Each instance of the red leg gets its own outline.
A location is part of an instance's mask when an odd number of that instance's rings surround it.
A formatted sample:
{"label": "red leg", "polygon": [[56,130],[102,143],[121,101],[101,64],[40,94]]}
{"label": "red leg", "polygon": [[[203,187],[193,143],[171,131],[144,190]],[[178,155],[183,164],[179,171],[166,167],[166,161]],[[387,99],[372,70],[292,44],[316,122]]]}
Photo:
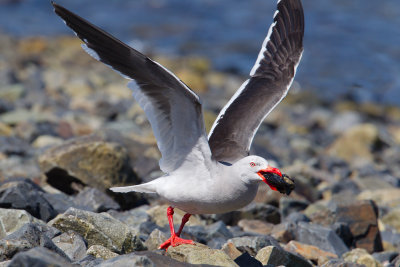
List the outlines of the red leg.
{"label": "red leg", "polygon": [[169,223],[171,233],[171,237],[166,241],[162,244],[160,245],[159,249],[167,249],[171,245],[174,247],[183,244],[194,244],[193,240],[188,240],[180,238],[179,236],[182,230],[184,225],[188,220],[190,216],[190,214],[185,214],[185,215],[182,219],[182,223],[177,234],[175,232],[173,221],[173,217],[174,211],[172,207],[171,206],[167,208],[167,215]]}
{"label": "red leg", "polygon": [[183,217],[181,223],[181,224],[177,233],[176,234],[179,238],[180,236],[180,235],[183,229],[185,224],[188,222],[191,215],[192,214],[186,213]]}

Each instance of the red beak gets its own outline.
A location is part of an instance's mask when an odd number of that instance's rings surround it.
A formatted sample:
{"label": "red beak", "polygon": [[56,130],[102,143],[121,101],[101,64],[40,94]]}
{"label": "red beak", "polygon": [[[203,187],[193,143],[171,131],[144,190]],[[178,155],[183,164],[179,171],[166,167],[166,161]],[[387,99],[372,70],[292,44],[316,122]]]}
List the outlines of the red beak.
{"label": "red beak", "polygon": [[269,168],[263,169],[257,172],[257,173],[260,177],[271,189],[275,191],[279,191],[272,182],[273,181],[268,181],[271,179],[267,179],[265,176],[269,174],[275,174],[280,176],[281,178],[282,176],[282,174],[280,170],[276,168],[272,167],[267,167]]}

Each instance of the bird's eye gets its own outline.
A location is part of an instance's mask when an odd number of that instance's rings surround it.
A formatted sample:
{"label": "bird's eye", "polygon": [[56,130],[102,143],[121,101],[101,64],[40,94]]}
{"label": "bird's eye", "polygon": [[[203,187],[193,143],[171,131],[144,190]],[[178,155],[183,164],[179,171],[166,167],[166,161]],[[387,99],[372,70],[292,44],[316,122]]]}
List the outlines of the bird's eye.
{"label": "bird's eye", "polygon": [[250,162],[250,166],[253,167],[257,166],[256,165],[254,162]]}

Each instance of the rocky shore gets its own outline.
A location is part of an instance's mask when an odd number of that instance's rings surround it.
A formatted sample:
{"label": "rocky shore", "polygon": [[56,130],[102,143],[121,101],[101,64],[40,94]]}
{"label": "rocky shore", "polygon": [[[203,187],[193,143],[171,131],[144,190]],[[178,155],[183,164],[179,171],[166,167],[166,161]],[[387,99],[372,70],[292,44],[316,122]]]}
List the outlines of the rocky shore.
{"label": "rocky shore", "polygon": [[[191,266],[195,264],[225,266],[400,266],[400,107],[353,102],[347,98],[333,102],[322,101],[305,90],[293,91],[267,118],[261,126],[252,146],[252,153],[265,157],[295,180],[296,188],[290,196],[284,196],[262,185],[254,202],[243,209],[226,214],[193,216],[183,231],[183,237],[195,239],[196,245],[183,245],[163,251],[156,249],[169,235],[165,204],[154,195],[130,194],[115,194],[107,189],[112,186],[129,185],[151,180],[161,175],[158,165],[159,153],[150,127],[142,111],[132,98],[125,80],[81,51],[79,39],[69,37],[16,39],[0,34],[0,266]],[[151,55],[155,59],[170,69],[202,97],[207,130],[211,125],[219,110],[245,79],[233,74],[213,71],[209,60],[202,58],[173,58]],[[184,213],[176,210],[175,221],[179,222]]]}

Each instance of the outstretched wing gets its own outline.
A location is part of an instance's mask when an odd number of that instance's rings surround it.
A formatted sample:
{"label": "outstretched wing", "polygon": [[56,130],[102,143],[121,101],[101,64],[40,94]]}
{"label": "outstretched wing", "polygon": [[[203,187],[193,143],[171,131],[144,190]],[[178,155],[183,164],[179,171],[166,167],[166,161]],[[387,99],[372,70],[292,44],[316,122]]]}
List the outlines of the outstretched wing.
{"label": "outstretched wing", "polygon": [[59,5],[52,3],[55,11],[84,43],[82,46],[86,52],[97,60],[106,64],[126,78],[132,80],[127,86],[133,91],[133,95],[144,111],[151,125],[162,155],[160,162],[160,169],[167,173],[172,172],[185,163],[202,161],[206,163],[211,161],[211,154],[205,131],[200,101],[198,96],[172,73],[158,63],[152,60],[104,31]]}
{"label": "outstretched wing", "polygon": [[297,66],[300,61],[303,50],[304,20],[303,9],[300,0],[279,0],[272,24],[264,41],[256,62],[250,73],[250,78],[244,82],[235,94],[220,112],[209,134],[209,143],[212,153],[212,157],[219,161],[233,162],[248,155],[253,138],[261,123],[269,113],[286,95],[293,81]]}

